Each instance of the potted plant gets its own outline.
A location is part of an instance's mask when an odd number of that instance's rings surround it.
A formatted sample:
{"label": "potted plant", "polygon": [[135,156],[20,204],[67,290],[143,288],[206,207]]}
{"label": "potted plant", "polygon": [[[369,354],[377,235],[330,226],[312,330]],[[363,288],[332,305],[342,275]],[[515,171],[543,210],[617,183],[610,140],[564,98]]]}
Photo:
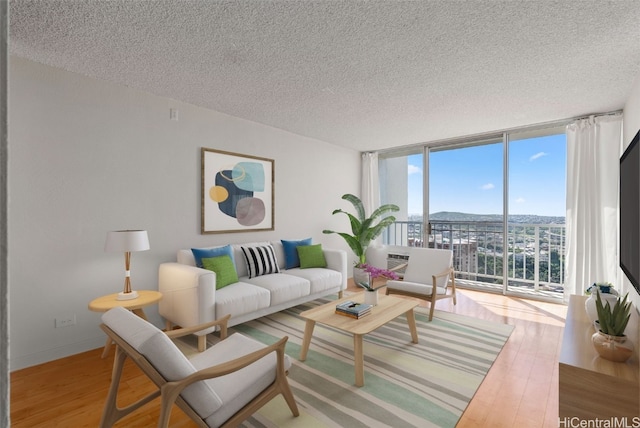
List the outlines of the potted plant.
{"label": "potted plant", "polygon": [[371,242],[379,236],[383,231],[387,227],[395,222],[396,218],[392,215],[382,218],[377,222],[378,218],[383,216],[385,213],[399,211],[399,206],[392,204],[386,204],[379,207],[368,217],[365,216],[365,211],[362,202],[357,196],[350,194],[345,194],[341,198],[348,201],[353,205],[356,212],[355,215],[347,212],[341,209],[337,209],[333,211],[332,215],[340,213],[346,214],[349,218],[351,226],[351,234],[342,232],[336,232],[332,230],[323,230],[323,233],[328,234],[336,233],[344,239],[352,250],[358,259],[357,266],[366,264],[366,251]]}
{"label": "potted plant", "polygon": [[359,267],[367,274],[367,280],[361,281],[357,281],[356,284],[361,287],[368,291],[374,291],[384,286],[384,284],[380,285],[376,287],[374,284],[375,279],[380,278],[384,278],[388,279],[397,280],[399,277],[396,272],[392,271],[393,270],[379,268],[365,263]]}
{"label": "potted plant", "polygon": [[596,305],[598,320],[596,323],[598,329],[592,337],[592,341],[596,350],[600,356],[608,360],[618,362],[624,362],[633,354],[633,343],[627,339],[624,333],[629,321],[632,302],[628,301],[628,293],[623,299],[617,298],[612,309],[609,301],[603,302],[599,290],[596,288]]}
{"label": "potted plant", "polygon": [[[378,295],[377,290],[386,285],[386,282],[378,284],[378,287],[374,283],[375,279],[382,278],[397,280],[399,277],[395,271],[376,267],[366,263],[364,264],[360,264],[358,268],[354,268],[354,282],[359,286],[365,289],[365,303],[375,305],[378,303]],[[361,271],[356,274],[357,270]]]}
{"label": "potted plant", "polygon": [[[351,229],[351,234],[343,232],[338,232],[331,230],[323,230],[323,233],[328,234],[336,233],[342,237],[352,250],[358,259],[355,266],[353,275],[355,283],[372,292],[376,291],[372,284],[371,272],[366,272],[366,252],[371,242],[377,238],[387,227],[395,222],[396,218],[392,215],[383,217],[386,213],[399,211],[399,206],[392,204],[385,204],[374,210],[369,217],[366,217],[365,210],[362,201],[357,196],[350,194],[343,194],[342,199],[349,201],[353,206],[355,210],[355,215],[341,209],[337,209],[333,211],[332,215],[340,213],[347,215],[350,221]],[[367,301],[373,301],[377,300],[377,291],[369,296],[369,292],[364,294]]]}

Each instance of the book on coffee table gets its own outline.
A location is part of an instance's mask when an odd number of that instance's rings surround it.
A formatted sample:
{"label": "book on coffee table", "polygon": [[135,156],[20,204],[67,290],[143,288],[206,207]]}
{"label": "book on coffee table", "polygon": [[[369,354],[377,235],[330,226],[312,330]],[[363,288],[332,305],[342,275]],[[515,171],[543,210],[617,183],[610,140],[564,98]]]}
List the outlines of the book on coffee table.
{"label": "book on coffee table", "polygon": [[359,318],[368,315],[371,311],[372,305],[368,304],[360,303],[349,300],[344,302],[343,302],[336,305],[336,313],[343,315],[349,316],[353,318]]}
{"label": "book on coffee table", "polygon": [[367,316],[371,313],[369,312],[361,314],[352,314],[350,313],[337,310],[336,309],[335,313],[341,316],[350,317],[348,318],[359,319]]}

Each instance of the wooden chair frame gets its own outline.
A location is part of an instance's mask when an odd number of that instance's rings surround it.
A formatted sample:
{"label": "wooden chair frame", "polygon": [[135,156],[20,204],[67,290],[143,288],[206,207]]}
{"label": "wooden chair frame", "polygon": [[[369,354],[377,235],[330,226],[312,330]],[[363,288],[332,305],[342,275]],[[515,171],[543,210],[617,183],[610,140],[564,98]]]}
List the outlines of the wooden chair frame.
{"label": "wooden chair frame", "polygon": [[[430,302],[429,321],[432,320],[435,308],[436,301],[449,298],[452,298],[455,306],[457,303],[455,281],[455,272],[453,267],[451,267],[435,275],[432,275],[432,289],[431,294],[418,293],[395,289],[390,289],[388,286],[386,290],[386,295],[394,294],[407,296],[429,301]],[[437,294],[437,280],[450,274],[449,284],[447,287],[447,291],[445,294]],[[404,263],[396,268],[395,270],[399,270],[407,266],[408,263]],[[450,288],[451,293],[448,292]]]}
{"label": "wooden chair frame", "polygon": [[[257,361],[272,352],[276,352],[277,357],[276,378],[274,382],[225,422],[221,427],[234,427],[238,425],[278,395],[282,394],[293,415],[299,416],[297,405],[287,380],[287,372],[284,368],[284,352],[288,337],[284,337],[274,344],[230,361],[200,370],[181,380],[169,382],[155,369],[143,355],[138,352],[106,325],[101,324],[101,328],[117,345],[112,374],[112,380],[100,424],[101,428],[111,427],[115,422],[156,398],[161,396],[161,407],[158,428],[167,428],[174,403],[201,427],[209,428],[205,422],[179,394],[188,386],[196,382],[226,375],[241,369]],[[127,356],[154,382],[158,389],[139,400],[122,408],[117,407],[117,395],[124,364]],[[227,324],[230,314],[225,317],[202,325],[166,332],[167,336],[172,339],[190,334],[215,326],[220,326],[220,335],[223,340],[227,337]]]}

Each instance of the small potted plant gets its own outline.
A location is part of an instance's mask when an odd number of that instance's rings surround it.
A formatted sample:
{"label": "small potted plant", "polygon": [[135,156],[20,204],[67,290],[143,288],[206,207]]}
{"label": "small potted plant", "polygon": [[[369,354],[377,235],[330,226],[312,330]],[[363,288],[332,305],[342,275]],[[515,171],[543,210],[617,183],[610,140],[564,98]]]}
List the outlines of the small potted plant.
{"label": "small potted plant", "polygon": [[391,270],[379,268],[365,263],[359,266],[362,271],[362,274],[358,276],[354,276],[354,282],[359,286],[366,290],[365,297],[365,303],[376,305],[378,301],[378,295],[377,290],[386,285],[386,282],[382,282],[376,287],[374,283],[375,279],[382,278],[396,280],[399,278],[398,274]]}
{"label": "small potted plant", "polygon": [[602,299],[608,302],[612,305],[614,305],[618,297],[618,293],[610,282],[595,282],[585,290],[585,295],[590,296],[585,302],[585,309],[589,318],[592,323],[595,323],[598,319],[596,307],[596,290],[600,293]]}
{"label": "small potted plant", "polygon": [[596,290],[596,305],[598,320],[596,323],[598,330],[592,335],[592,341],[596,350],[601,357],[614,362],[624,362],[633,354],[633,343],[627,339],[624,333],[629,321],[632,303],[628,300],[628,293],[623,299],[617,298],[612,308],[609,301],[603,302],[599,290]]}

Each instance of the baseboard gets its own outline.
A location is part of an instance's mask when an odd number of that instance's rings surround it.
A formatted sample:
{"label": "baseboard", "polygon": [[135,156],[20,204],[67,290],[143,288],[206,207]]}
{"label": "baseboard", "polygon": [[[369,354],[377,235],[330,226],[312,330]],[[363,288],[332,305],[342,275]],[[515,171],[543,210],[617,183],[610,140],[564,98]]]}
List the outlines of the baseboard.
{"label": "baseboard", "polygon": [[41,364],[80,353],[103,347],[105,343],[105,337],[102,336],[63,346],[56,348],[49,349],[44,351],[22,356],[9,360],[9,372],[11,372],[25,368]]}

